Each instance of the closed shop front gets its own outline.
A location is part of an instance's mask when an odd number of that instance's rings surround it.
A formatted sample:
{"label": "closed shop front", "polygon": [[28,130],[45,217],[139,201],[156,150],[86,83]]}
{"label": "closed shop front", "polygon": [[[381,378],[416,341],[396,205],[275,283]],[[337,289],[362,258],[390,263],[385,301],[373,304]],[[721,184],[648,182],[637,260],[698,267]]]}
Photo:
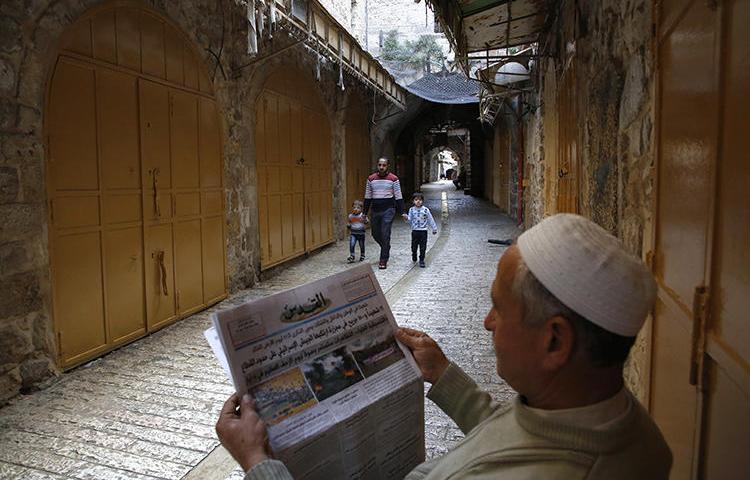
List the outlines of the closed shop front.
{"label": "closed shop front", "polygon": [[331,135],[329,119],[313,81],[301,72],[291,69],[276,71],[266,82],[265,87],[256,104],[256,151],[258,178],[258,208],[261,251],[261,268],[266,269],[327,244],[333,241],[332,213],[333,208]]}
{"label": "closed shop front", "polygon": [[187,39],[165,19],[141,8],[107,6],[96,9],[75,23],[64,36],[49,89],[46,122],[49,155],[47,183],[50,212],[50,240],[54,314],[61,367],[76,365],[212,304],[226,296],[224,221],[221,144],[218,114],[209,79]]}
{"label": "closed shop front", "polygon": [[370,151],[370,137],[368,129],[368,120],[362,102],[357,99],[352,101],[347,109],[346,124],[346,144],[345,148],[346,156],[346,168],[347,206],[349,210],[354,200],[364,201],[364,195],[366,179],[375,169],[371,166]]}

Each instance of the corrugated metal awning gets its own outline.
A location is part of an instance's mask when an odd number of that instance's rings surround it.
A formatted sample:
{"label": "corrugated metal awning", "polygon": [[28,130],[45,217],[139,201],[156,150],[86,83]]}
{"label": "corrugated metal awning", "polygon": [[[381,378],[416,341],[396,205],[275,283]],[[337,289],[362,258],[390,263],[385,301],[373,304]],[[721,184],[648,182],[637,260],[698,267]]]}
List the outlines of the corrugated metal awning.
{"label": "corrugated metal awning", "polygon": [[456,56],[466,71],[468,71],[469,53],[500,49],[535,43],[544,29],[547,18],[555,2],[551,0],[427,0],[433,6],[448,37],[456,52]]}

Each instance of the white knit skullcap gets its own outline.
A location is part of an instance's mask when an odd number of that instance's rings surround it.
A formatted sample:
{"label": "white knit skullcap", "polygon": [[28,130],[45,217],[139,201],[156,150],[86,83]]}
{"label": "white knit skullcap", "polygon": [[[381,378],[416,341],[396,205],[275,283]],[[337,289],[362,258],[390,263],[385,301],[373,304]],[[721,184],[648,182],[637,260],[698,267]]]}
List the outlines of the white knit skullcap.
{"label": "white knit skullcap", "polygon": [[617,238],[611,235],[598,225],[582,216],[570,214],[557,214],[543,220],[520,236],[517,243],[523,260],[535,277],[558,299],[569,308],[593,323],[611,332],[624,336],[632,337],[638,333],[654,303],[656,291],[656,284],[650,272],[643,262],[626,252]]}

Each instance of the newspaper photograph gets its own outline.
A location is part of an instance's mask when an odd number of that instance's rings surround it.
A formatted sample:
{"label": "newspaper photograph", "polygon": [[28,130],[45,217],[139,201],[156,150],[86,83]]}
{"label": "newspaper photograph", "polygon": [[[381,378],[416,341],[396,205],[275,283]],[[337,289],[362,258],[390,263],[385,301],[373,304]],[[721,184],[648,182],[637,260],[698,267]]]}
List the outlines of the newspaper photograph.
{"label": "newspaper photograph", "polygon": [[270,444],[274,457],[284,462],[296,479],[400,479],[425,459],[423,383],[411,353],[393,338],[398,325],[370,265],[365,264],[320,280],[212,314],[214,327],[205,332],[206,338],[239,394],[249,393],[255,398],[257,411],[267,425]]}

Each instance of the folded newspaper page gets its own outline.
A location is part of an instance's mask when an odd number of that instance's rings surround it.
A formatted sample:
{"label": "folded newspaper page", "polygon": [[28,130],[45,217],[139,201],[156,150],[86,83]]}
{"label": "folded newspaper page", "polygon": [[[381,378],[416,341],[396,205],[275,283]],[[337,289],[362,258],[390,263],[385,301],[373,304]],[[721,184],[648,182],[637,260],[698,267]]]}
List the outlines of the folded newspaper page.
{"label": "folded newspaper page", "polygon": [[214,328],[206,331],[206,337],[240,395],[248,392],[255,398],[258,411],[268,427],[269,441],[275,457],[285,463],[295,479],[401,479],[425,458],[423,383],[411,353],[394,339],[396,321],[369,263],[320,280],[213,314]]}

